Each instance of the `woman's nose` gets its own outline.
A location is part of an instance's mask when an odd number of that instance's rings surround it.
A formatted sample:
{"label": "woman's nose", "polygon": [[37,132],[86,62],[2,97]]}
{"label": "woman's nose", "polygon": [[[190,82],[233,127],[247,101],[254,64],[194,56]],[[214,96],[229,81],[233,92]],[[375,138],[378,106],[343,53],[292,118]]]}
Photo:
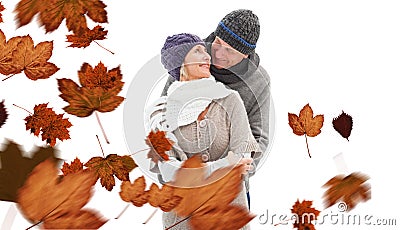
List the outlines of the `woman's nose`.
{"label": "woman's nose", "polygon": [[209,60],[207,61],[211,60],[211,57],[206,51],[204,55],[204,60]]}

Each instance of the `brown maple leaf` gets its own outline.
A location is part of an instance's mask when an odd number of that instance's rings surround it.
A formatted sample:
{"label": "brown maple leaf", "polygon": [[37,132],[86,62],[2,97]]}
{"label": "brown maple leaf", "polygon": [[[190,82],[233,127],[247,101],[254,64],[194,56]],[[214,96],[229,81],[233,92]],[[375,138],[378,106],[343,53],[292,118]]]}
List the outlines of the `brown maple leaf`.
{"label": "brown maple leaf", "polygon": [[113,188],[115,184],[114,174],[120,181],[129,181],[129,173],[137,166],[133,159],[129,155],[121,156],[115,154],[111,154],[104,158],[102,157],[95,157],[91,158],[88,162],[84,164],[90,170],[95,171],[97,178],[100,178],[100,184],[104,187],[110,192]]}
{"label": "brown maple leaf", "polygon": [[295,115],[297,114],[288,113],[289,126],[292,128],[294,134],[301,136],[304,135],[306,139],[306,143],[309,156],[311,159],[311,156],[308,145],[307,136],[312,137],[314,137],[320,134],[322,126],[323,126],[324,119],[324,115],[317,115],[313,118],[313,111],[311,107],[308,104],[304,106],[300,112],[299,116]]}
{"label": "brown maple leaf", "polygon": [[8,117],[8,114],[4,104],[4,100],[3,99],[0,103],[0,129],[3,126]]}
{"label": "brown maple leaf", "polygon": [[71,42],[72,44],[68,47],[72,47],[83,48],[87,47],[92,43],[90,42],[95,42],[95,40],[103,40],[105,39],[108,32],[107,30],[104,30],[104,28],[98,25],[91,29],[87,29],[77,34],[76,33],[69,35],[67,35],[67,42]]}
{"label": "brown maple leaf", "polygon": [[164,212],[168,212],[172,210],[179,203],[182,198],[178,196],[174,195],[174,189],[167,185],[163,185],[161,189],[154,183],[151,185],[149,190],[145,190],[146,186],[145,177],[141,176],[132,183],[128,181],[122,182],[121,187],[120,196],[122,200],[126,202],[131,202],[134,206],[140,207],[147,203],[154,207],[159,208]]}
{"label": "brown maple leaf", "polygon": [[38,136],[41,131],[42,139],[46,141],[50,146],[54,146],[56,142],[56,139],[62,140],[70,139],[69,131],[68,130],[72,125],[67,118],[63,118],[63,114],[56,114],[51,108],[47,108],[48,103],[43,104],[35,105],[34,110],[34,114],[28,116],[24,119],[26,122],[26,130],[28,130],[36,136]]}
{"label": "brown maple leaf", "polygon": [[350,135],[352,130],[353,120],[351,116],[342,111],[342,113],[337,117],[332,120],[332,123],[335,130],[344,138],[348,139]]}
{"label": "brown maple leaf", "polygon": [[6,140],[4,150],[0,152],[0,160],[1,164],[0,173],[0,200],[7,201],[16,202],[17,192],[18,189],[23,186],[24,183],[28,176],[37,165],[47,159],[50,158],[57,160],[55,153],[53,148],[46,148],[40,147],[33,151],[32,158],[24,157],[21,151],[21,147],[17,144],[11,141]]}
{"label": "brown maple leaf", "polygon": [[5,11],[5,8],[2,4],[2,2],[0,2],[0,23],[3,22],[2,15],[1,11],[2,12],[4,9]]}
{"label": "brown maple leaf", "polygon": [[157,164],[159,160],[169,160],[169,155],[165,152],[171,150],[174,143],[174,142],[165,137],[165,131],[162,131],[158,130],[155,132],[151,130],[147,137],[145,141],[146,143],[150,148],[147,157]]}
{"label": "brown maple leaf", "polygon": [[54,64],[48,61],[52,54],[53,46],[53,42],[45,41],[46,42],[41,42],[35,46],[33,40],[29,35],[20,37],[20,36],[12,38],[7,42],[3,32],[0,30],[0,47],[2,48],[0,52],[0,73],[4,75],[10,75],[8,78],[23,71],[28,78],[32,80],[44,79],[48,78],[60,69]]}
{"label": "brown maple leaf", "polygon": [[174,188],[165,184],[159,190],[159,188],[156,184],[152,183],[149,190],[149,196],[148,201],[151,206],[155,207],[159,207],[162,211],[167,212],[171,211],[174,208],[179,204],[182,199],[182,197],[175,195],[174,190]]}
{"label": "brown maple leaf", "polygon": [[23,186],[19,189],[17,201],[20,209],[25,218],[34,224],[41,223],[44,228],[73,228],[78,229],[87,228],[96,229],[101,227],[106,221],[95,211],[87,209],[82,209],[89,200],[92,195],[92,188],[96,180],[92,172],[80,172],[64,176],[61,180],[58,174],[58,169],[52,160],[46,160],[35,167]]}
{"label": "brown maple leaf", "polygon": [[134,205],[138,207],[142,206],[148,202],[149,192],[145,190],[146,188],[146,184],[144,176],[140,176],[142,177],[138,177],[132,184],[130,181],[123,181],[121,184],[121,190],[119,193],[122,200],[126,202],[130,202]]}
{"label": "brown maple leaf", "polygon": [[5,36],[1,29],[0,32],[0,74],[5,75],[14,74],[18,73],[17,68],[13,63],[13,61],[12,56],[14,51],[16,51],[17,47],[20,42],[22,38],[21,36],[12,37],[7,42]]}
{"label": "brown maple leaf", "polygon": [[[183,198],[177,206],[173,209],[178,215],[189,219],[189,224],[195,229],[213,230],[218,229],[238,229],[244,226],[255,217],[244,207],[231,204],[243,188],[242,185],[242,176],[243,166],[239,165],[235,167],[228,167],[220,169],[212,173],[209,177],[205,178],[206,172],[206,168],[198,154],[185,161],[181,167],[176,173],[175,178],[169,185],[173,187],[175,195]],[[174,226],[178,225],[181,222],[177,222]]]}
{"label": "brown maple leaf", "polygon": [[366,182],[369,178],[368,176],[360,173],[352,173],[346,176],[342,175],[338,175],[332,178],[321,187],[328,187],[323,196],[324,202],[326,207],[329,207],[339,201],[345,202],[346,206],[346,211],[352,210],[359,202],[363,201],[365,202],[371,198],[370,185],[366,184]]}
{"label": "brown maple leaf", "polygon": [[25,25],[32,21],[35,15],[39,13],[38,22],[45,27],[46,32],[51,32],[57,29],[64,19],[66,19],[66,25],[69,31],[73,31],[74,33],[78,33],[82,30],[88,29],[85,16],[87,16],[95,22],[102,23],[107,23],[107,13],[105,9],[106,5],[100,0],[77,0],[73,1],[55,0],[44,0],[40,1],[24,0],[20,0],[15,8],[17,24],[18,27]]}
{"label": "brown maple leaf", "polygon": [[82,87],[70,79],[58,79],[58,85],[61,93],[60,96],[63,100],[69,103],[69,105],[63,108],[67,113],[80,117],[86,117],[90,115],[95,111],[104,112],[109,112],[115,110],[123,101],[125,97],[117,96],[122,89],[124,82],[121,81],[122,77],[119,67],[107,71],[106,67],[100,62],[94,69],[88,64],[84,62],[78,74]]}
{"label": "brown maple leaf", "polygon": [[300,203],[298,199],[293,206],[291,210],[291,212],[295,214],[296,216],[296,220],[293,224],[293,228],[297,228],[298,230],[315,229],[311,221],[315,221],[320,213],[320,211],[312,207],[312,201],[304,200]]}
{"label": "brown maple leaf", "polygon": [[65,162],[64,162],[63,166],[61,170],[62,171],[64,176],[66,176],[66,175],[78,172],[83,171],[83,164],[77,157],[69,164]]}

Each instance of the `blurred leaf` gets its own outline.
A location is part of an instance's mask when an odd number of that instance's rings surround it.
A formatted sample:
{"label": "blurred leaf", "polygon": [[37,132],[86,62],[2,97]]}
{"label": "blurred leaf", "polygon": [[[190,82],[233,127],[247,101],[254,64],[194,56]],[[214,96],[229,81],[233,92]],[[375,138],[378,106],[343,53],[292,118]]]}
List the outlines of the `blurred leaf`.
{"label": "blurred leaf", "polygon": [[20,146],[13,142],[7,140],[5,150],[0,153],[1,166],[0,173],[0,200],[16,202],[17,191],[24,183],[28,176],[31,172],[35,166],[47,159],[50,158],[56,159],[53,148],[43,148],[41,147],[34,152],[32,158],[23,157],[20,148]]}
{"label": "blurred leaf", "polygon": [[360,173],[352,173],[346,176],[342,175],[338,175],[334,177],[324,184],[323,187],[329,188],[325,192],[323,196],[324,202],[326,207],[329,207],[339,201],[342,201],[346,203],[347,207],[346,211],[352,210],[359,202],[363,201],[367,201],[371,198],[370,187],[366,182],[370,177]]}
{"label": "blurred leaf", "polygon": [[60,229],[80,229],[84,228],[95,229],[100,228],[106,221],[95,211],[86,209],[82,209],[89,200],[92,195],[92,188],[97,178],[90,172],[80,172],[68,175],[60,178],[58,174],[58,169],[52,160],[46,160],[35,167],[23,186],[19,189],[17,201],[21,211],[25,218],[35,224],[42,223],[44,229],[51,229],[55,228]]}

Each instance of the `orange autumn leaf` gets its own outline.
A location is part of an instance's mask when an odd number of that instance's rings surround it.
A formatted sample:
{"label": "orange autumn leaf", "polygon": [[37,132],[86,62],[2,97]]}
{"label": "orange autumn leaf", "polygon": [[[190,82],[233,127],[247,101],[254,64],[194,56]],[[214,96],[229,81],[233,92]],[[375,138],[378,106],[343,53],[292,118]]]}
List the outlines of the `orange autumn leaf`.
{"label": "orange autumn leaf", "polygon": [[2,13],[1,12],[6,9],[4,7],[2,4],[2,2],[0,2],[0,23],[3,22],[2,15]]}
{"label": "orange autumn leaf", "polygon": [[168,212],[172,210],[180,201],[181,197],[174,195],[174,191],[173,188],[167,185],[163,185],[160,190],[157,185],[153,183],[149,190],[145,190],[146,186],[145,177],[141,176],[132,183],[128,181],[122,182],[121,187],[120,196],[122,200],[126,202],[131,202],[134,206],[140,207],[147,203],[154,207],[159,208],[164,212]]}
{"label": "orange autumn leaf", "polygon": [[90,45],[93,41],[97,40],[101,40],[105,39],[108,32],[109,31],[104,30],[104,28],[98,25],[91,29],[93,30],[87,29],[82,31],[81,33],[77,34],[75,33],[71,35],[67,35],[67,42],[71,42],[72,44],[68,46],[70,47],[84,48]]}
{"label": "orange autumn leaf", "polygon": [[321,133],[321,129],[323,125],[324,119],[324,115],[317,115],[313,118],[313,111],[311,107],[307,103],[301,110],[298,117],[296,114],[288,113],[289,126],[292,128],[294,134],[301,136],[304,135],[306,139],[306,142],[309,156],[311,159],[311,156],[308,145],[307,136],[312,137],[314,137]]}
{"label": "orange autumn leaf", "polygon": [[362,201],[366,202],[371,198],[370,185],[366,184],[366,182],[369,178],[368,176],[360,173],[352,173],[346,176],[342,175],[338,175],[332,178],[322,186],[329,188],[325,192],[323,196],[324,202],[326,207],[329,207],[339,201],[345,202],[346,206],[346,211],[352,210],[356,205]]}
{"label": "orange autumn leaf", "polygon": [[11,75],[10,77],[23,71],[28,78],[32,80],[44,79],[48,78],[60,69],[54,64],[48,61],[52,55],[53,46],[53,42],[45,41],[46,42],[41,42],[35,46],[33,40],[29,35],[25,36],[19,36],[12,38],[6,42],[6,38],[3,32],[0,29],[0,73],[4,75]]}
{"label": "orange autumn leaf", "polygon": [[[217,170],[208,177],[206,177],[207,170],[199,155],[195,155],[185,161],[181,167],[176,173],[174,181],[167,183],[174,188],[174,195],[181,197],[183,198],[173,210],[181,217],[189,217],[189,223],[193,229],[211,230],[228,229],[238,229],[242,227],[252,220],[255,216],[248,211],[246,207],[230,204],[243,189],[242,182],[242,176],[243,166],[239,165],[234,167],[228,167]],[[175,223],[175,226],[179,226],[179,223]]]}
{"label": "orange autumn leaf", "polygon": [[114,174],[120,181],[129,181],[129,173],[137,166],[133,159],[129,155],[121,156],[115,154],[111,154],[104,158],[102,157],[92,157],[88,162],[84,164],[89,170],[94,171],[96,175],[100,180],[101,185],[109,191],[113,189],[115,183]]}
{"label": "orange autumn leaf", "polygon": [[92,195],[92,190],[96,177],[90,172],[80,172],[62,177],[61,180],[58,174],[58,169],[52,160],[46,160],[35,167],[23,186],[18,191],[17,202],[20,209],[25,218],[34,224],[41,223],[42,227],[46,229],[51,229],[55,228],[59,229],[72,228],[77,229],[88,228],[95,229],[99,228],[106,222],[97,211],[86,209],[82,209],[87,203]]}
{"label": "orange autumn leaf", "polygon": [[159,160],[169,160],[169,155],[165,152],[171,150],[174,143],[174,142],[166,138],[166,134],[165,131],[163,131],[157,130],[156,132],[152,131],[149,133],[145,141],[146,143],[150,148],[149,152],[147,157],[151,159],[153,162],[157,164]]}
{"label": "orange autumn leaf", "polygon": [[70,139],[69,131],[68,130],[72,125],[67,118],[63,118],[63,114],[56,114],[51,108],[47,108],[48,103],[43,104],[35,105],[33,114],[25,118],[26,124],[26,130],[31,130],[29,131],[38,137],[41,132],[42,140],[46,140],[46,141],[50,146],[54,146],[56,142],[56,139],[62,140]]}
{"label": "orange autumn leaf", "polygon": [[78,33],[82,30],[88,29],[87,28],[86,16],[95,22],[102,23],[107,23],[107,13],[105,9],[106,5],[100,0],[77,0],[73,1],[51,0],[32,1],[30,0],[20,0],[14,10],[16,14],[17,26],[20,27],[30,23],[36,14],[38,14],[38,20],[41,25],[45,27],[46,32],[51,32],[57,29],[64,19],[66,19],[66,25],[69,31],[73,31],[74,33]]}
{"label": "orange autumn leaf", "polygon": [[174,188],[165,184],[159,190],[159,188],[156,184],[152,183],[149,190],[149,194],[148,203],[152,206],[157,208],[158,206],[162,211],[166,212],[170,211],[178,205],[182,199],[183,198],[174,194]]}
{"label": "orange autumn leaf", "polygon": [[123,181],[121,184],[121,190],[119,193],[122,200],[126,202],[130,202],[134,205],[138,207],[142,206],[148,202],[148,191],[144,190],[146,189],[146,184],[144,176],[142,176],[138,178],[132,183],[129,182],[131,181]]}
{"label": "orange autumn leaf", "polygon": [[69,164],[65,162],[64,162],[63,166],[61,170],[62,171],[64,176],[66,176],[66,175],[78,172],[83,171],[83,164],[77,157]]}
{"label": "orange autumn leaf", "polygon": [[63,100],[69,103],[69,105],[63,108],[67,113],[80,117],[86,117],[90,115],[95,111],[104,112],[109,112],[115,110],[123,101],[125,97],[117,96],[119,92],[121,92],[124,82],[122,82],[122,76],[119,66],[108,71],[104,64],[100,62],[94,69],[87,63],[83,64],[78,74],[81,86],[70,79],[62,78],[64,79],[58,79],[58,87],[61,93],[60,96]]}
{"label": "orange autumn leaf", "polygon": [[36,166],[47,159],[51,158],[57,161],[59,160],[56,155],[54,149],[49,147],[44,148],[42,147],[34,147],[37,149],[30,153],[31,157],[25,157],[22,149],[23,147],[9,140],[5,140],[5,142],[3,146],[3,150],[0,151],[0,160],[1,164],[0,171],[0,200],[7,201],[16,202],[18,189],[22,187],[29,175]]}
{"label": "orange autumn leaf", "polygon": [[297,218],[293,224],[293,228],[297,228],[299,230],[311,230],[311,229],[315,230],[315,228],[313,224],[312,225],[312,221],[315,221],[320,213],[320,211],[312,207],[312,201],[304,200],[300,203],[298,199],[293,206],[291,210],[291,212],[295,214]]}

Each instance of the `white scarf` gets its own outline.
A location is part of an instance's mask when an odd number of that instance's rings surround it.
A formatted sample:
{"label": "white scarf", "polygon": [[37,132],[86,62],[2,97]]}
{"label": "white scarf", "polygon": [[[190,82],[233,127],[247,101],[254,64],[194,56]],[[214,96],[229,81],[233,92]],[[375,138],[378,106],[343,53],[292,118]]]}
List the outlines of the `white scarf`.
{"label": "white scarf", "polygon": [[221,83],[216,81],[214,77],[210,76],[209,78],[205,78],[188,81],[176,81],[171,84],[167,92],[167,97],[165,117],[166,121],[165,128],[168,131],[172,131],[181,126],[189,124],[195,121],[198,117],[214,99],[224,98],[233,92],[232,90],[228,89]]}

